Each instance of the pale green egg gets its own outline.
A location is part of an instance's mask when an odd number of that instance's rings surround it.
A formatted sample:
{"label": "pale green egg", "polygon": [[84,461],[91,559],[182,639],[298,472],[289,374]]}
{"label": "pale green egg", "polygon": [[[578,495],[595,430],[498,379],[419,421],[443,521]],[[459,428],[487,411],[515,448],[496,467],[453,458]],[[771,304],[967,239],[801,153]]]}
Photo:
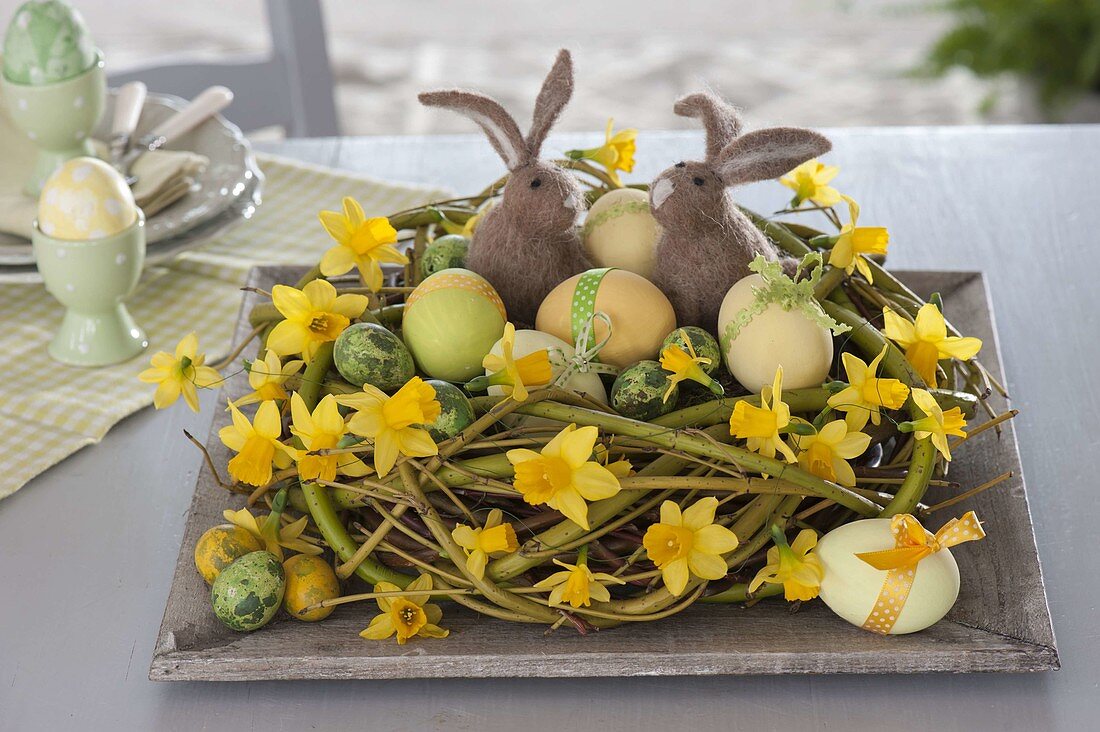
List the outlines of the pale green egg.
{"label": "pale green egg", "polygon": [[81,14],[67,3],[60,0],[34,0],[19,7],[13,16],[5,35],[3,51],[3,74],[10,82],[38,86],[55,83],[74,77],[91,68],[96,62],[97,52]]}

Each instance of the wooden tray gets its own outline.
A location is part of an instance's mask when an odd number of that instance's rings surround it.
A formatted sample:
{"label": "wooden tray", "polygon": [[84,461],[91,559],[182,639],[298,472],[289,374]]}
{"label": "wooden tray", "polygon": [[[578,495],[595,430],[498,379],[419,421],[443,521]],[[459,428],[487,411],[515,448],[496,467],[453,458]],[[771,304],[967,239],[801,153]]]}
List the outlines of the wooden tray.
{"label": "wooden tray", "polygon": [[[446,605],[443,625],[452,631],[446,640],[416,640],[405,646],[364,640],[357,635],[378,611],[374,603],[359,603],[339,608],[327,621],[313,624],[282,617],[256,633],[240,634],[223,627],[209,607],[209,591],[193,566],[192,549],[203,530],[222,521],[221,512],[244,502],[218,487],[206,467],[200,473],[150,671],[151,680],[364,679],[443,677],[550,677],[664,675],[831,673],[1007,672],[1051,670],[1059,666],[1012,423],[998,441],[992,430],[959,449],[950,477],[968,488],[1009,470],[1015,478],[956,507],[953,516],[974,508],[985,525],[990,538],[955,551],[963,578],[961,597],[947,618],[930,629],[913,635],[882,637],[859,630],[834,616],[821,602],[812,602],[792,616],[784,602],[765,600],[749,610],[734,606],[696,606],[672,618],[580,636],[564,628],[548,637],[541,626],[514,624],[480,616],[451,604]],[[986,286],[980,273],[904,272],[901,279],[920,294],[943,293],[949,318],[966,333],[984,339],[983,362],[1004,381]],[[252,270],[249,284],[269,291],[274,283],[296,281],[301,268],[263,267]],[[207,446],[218,466],[229,459],[216,431],[229,422],[228,412],[217,412]],[[234,399],[248,389],[244,374],[228,380],[225,394]],[[249,332],[246,314],[258,296],[246,293],[236,337]],[[946,497],[945,489],[931,490],[932,501]]]}

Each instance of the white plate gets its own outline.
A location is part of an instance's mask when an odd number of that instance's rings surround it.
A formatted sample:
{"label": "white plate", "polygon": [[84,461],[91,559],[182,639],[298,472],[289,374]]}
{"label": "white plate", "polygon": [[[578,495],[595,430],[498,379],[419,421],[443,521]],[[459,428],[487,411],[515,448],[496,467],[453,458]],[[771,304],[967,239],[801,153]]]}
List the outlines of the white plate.
{"label": "white plate", "polygon": [[[189,150],[206,156],[211,161],[190,192],[178,201],[149,219],[147,223],[147,242],[153,255],[153,245],[172,239],[214,220],[233,207],[242,196],[250,195],[249,189],[259,171],[249,145],[239,128],[218,115],[170,145],[168,149]],[[138,127],[137,137],[149,131],[180,108],[186,102],[178,97],[150,93],[147,99]],[[29,240],[16,235],[0,233],[0,273],[4,273],[11,266],[25,267],[34,263]],[[103,116],[94,134],[96,139],[105,140],[109,135],[109,127],[117,91],[111,89]],[[29,142],[17,134],[14,139],[1,141],[0,147],[9,150],[14,146],[28,147]]]}

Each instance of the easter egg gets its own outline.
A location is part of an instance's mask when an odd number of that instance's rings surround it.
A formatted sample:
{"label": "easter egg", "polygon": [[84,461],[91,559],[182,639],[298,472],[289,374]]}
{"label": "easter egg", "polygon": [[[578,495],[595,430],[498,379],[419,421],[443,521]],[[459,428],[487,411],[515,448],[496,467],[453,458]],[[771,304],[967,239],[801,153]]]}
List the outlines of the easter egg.
{"label": "easter egg", "polygon": [[497,292],[483,277],[467,269],[451,268],[436,273],[423,280],[409,296],[404,309],[402,335],[420,370],[434,378],[454,382],[465,382],[482,372],[482,360],[502,334],[507,318],[505,307]]}
{"label": "easter egg", "polygon": [[589,209],[583,229],[583,240],[585,248],[592,262],[601,267],[616,267],[648,278],[653,274],[656,247],[661,231],[656,219],[651,215],[647,191],[629,188],[612,190],[600,197]]}
{"label": "easter egg", "polygon": [[709,364],[702,364],[703,371],[712,377],[720,367],[722,360],[718,342],[710,333],[703,329],[695,326],[684,326],[676,329],[665,338],[661,346],[661,351],[671,346],[677,346],[689,354],[694,350],[695,356],[709,360]]}
{"label": "easter egg", "polygon": [[314,622],[322,620],[327,617],[335,610],[334,606],[315,609],[307,612],[301,612],[306,608],[325,600],[332,599],[340,596],[340,586],[338,578],[330,565],[322,558],[314,555],[298,554],[290,558],[283,563],[285,578],[285,587],[283,605],[287,612],[295,619],[307,622]]}
{"label": "easter egg", "polygon": [[463,391],[455,385],[439,380],[432,379],[425,382],[431,386],[436,394],[436,399],[440,404],[441,408],[439,417],[426,428],[434,441],[439,442],[452,438],[460,433],[474,421],[475,415],[472,405]]}
{"label": "easter egg", "polygon": [[[516,360],[540,350],[551,350],[552,378],[556,379],[562,372],[565,367],[565,362],[574,357],[575,349],[564,341],[552,335],[536,330],[516,330],[513,349],[513,356]],[[604,405],[608,403],[606,390],[598,375],[593,372],[576,372],[562,385],[566,389],[581,392]],[[489,386],[488,395],[498,396],[504,394],[503,386]],[[498,356],[502,354],[502,342],[498,340],[490,352]]]}
{"label": "easter egg", "polygon": [[247,554],[238,559],[220,573],[213,583],[211,590],[211,603],[215,616],[228,627],[237,631],[253,631],[267,624],[281,607],[285,589],[285,573],[282,564],[275,555],[265,551],[258,551]]}
{"label": "easter egg", "polygon": [[663,400],[669,386],[668,374],[657,361],[643,360],[622,371],[613,384],[611,398],[611,406],[622,415],[636,420],[649,421],[672,411],[676,408],[678,397],[678,387],[674,388],[667,401]]}
{"label": "easter egg", "polygon": [[[676,327],[675,313],[669,300],[656,286],[640,275],[621,269],[594,269],[572,277],[555,287],[541,303],[536,319],[536,329],[553,335],[568,342],[574,342],[574,332],[592,313],[603,312],[611,319],[612,335],[599,355],[599,361],[622,368],[642,360],[655,358],[665,336]],[[593,345],[607,337],[607,325],[598,319],[594,323]]]}
{"label": "easter egg", "polygon": [[97,53],[81,14],[67,3],[59,0],[34,0],[25,3],[17,9],[6,31],[3,47],[3,75],[13,83],[37,86],[59,82],[74,77],[89,69],[96,63]]}
{"label": "easter egg", "polygon": [[809,318],[798,307],[787,311],[778,303],[768,304],[763,312],[755,314],[748,324],[741,326],[735,338],[731,337],[729,327],[736,319],[739,312],[753,304],[755,298],[753,288],[764,286],[764,279],[755,273],[741,279],[729,289],[719,310],[718,329],[726,365],[731,374],[749,391],[758,392],[764,386],[773,382],[777,368],[783,366],[783,385],[786,390],[819,386],[827,379],[833,358],[833,341],[831,332]]}
{"label": "easter egg", "polygon": [[99,239],[117,234],[133,225],[137,217],[137,208],[131,191],[120,174],[105,162],[90,157],[79,157],[66,161],[44,183],[38,204],[38,227],[47,236],[63,240],[76,241]]}
{"label": "easter egg", "polygon": [[415,375],[415,366],[412,356],[402,340],[383,326],[375,323],[354,323],[347,328],[336,338],[333,354],[336,367],[343,378],[353,385],[359,387],[369,383],[385,392],[394,392]]}
{"label": "easter egg", "polygon": [[204,532],[197,542],[194,551],[194,559],[196,568],[208,584],[212,584],[218,575],[227,567],[239,558],[250,553],[261,550],[265,547],[254,535],[242,528],[228,524],[213,527]]}
{"label": "easter egg", "polygon": [[871,617],[895,618],[890,634],[907,634],[930,627],[944,617],[956,601],[960,586],[960,576],[956,562],[948,549],[942,549],[922,559],[916,566],[912,588],[899,610],[888,601],[879,606],[879,597],[888,572],[874,568],[855,555],[861,553],[892,549],[897,545],[888,519],[865,519],[846,524],[828,533],[819,540],[816,550],[824,570],[819,596],[833,612],[854,625],[861,626]]}
{"label": "easter egg", "polygon": [[459,268],[464,267],[470,243],[466,237],[458,235],[446,235],[437,239],[427,246],[421,257],[420,263],[422,276],[426,277],[448,268]]}

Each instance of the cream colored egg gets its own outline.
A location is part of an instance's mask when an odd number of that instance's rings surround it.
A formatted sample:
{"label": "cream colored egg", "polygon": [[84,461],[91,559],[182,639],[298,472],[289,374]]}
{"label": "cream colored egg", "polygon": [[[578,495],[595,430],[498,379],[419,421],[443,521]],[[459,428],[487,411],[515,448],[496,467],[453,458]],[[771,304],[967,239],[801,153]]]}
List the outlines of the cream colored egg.
{"label": "cream colored egg", "polygon": [[653,274],[656,246],[661,233],[660,226],[651,213],[647,193],[639,189],[625,188],[612,191],[600,197],[589,209],[583,231],[584,245],[592,262],[600,267],[617,267],[650,278]]}
{"label": "cream colored egg", "polygon": [[816,549],[824,570],[819,596],[833,612],[854,625],[861,626],[876,612],[886,619],[895,618],[890,634],[907,634],[925,629],[942,619],[956,602],[960,587],[960,576],[956,562],[948,549],[942,549],[921,560],[916,566],[912,587],[899,612],[888,600],[879,605],[879,596],[889,572],[876,569],[857,557],[858,553],[891,549],[896,546],[889,519],[866,519],[843,525],[822,537]]}
{"label": "cream colored egg", "polygon": [[[575,298],[578,283],[592,272],[577,275],[561,283],[550,292],[541,304],[536,319],[536,328],[568,342],[573,340],[574,313],[584,309],[579,302],[595,300],[591,312],[604,312],[612,321],[612,335],[599,356],[600,361],[623,368],[642,360],[655,358],[665,336],[676,328],[675,313],[669,300],[656,286],[640,275],[621,269],[611,269],[588,291]],[[593,343],[598,342],[607,336],[607,326],[598,319],[595,323]]]}
{"label": "cream colored egg", "polygon": [[765,385],[772,383],[778,366],[784,367],[783,385],[786,390],[819,386],[828,376],[833,357],[833,342],[831,332],[811,320],[797,308],[785,310],[778,304],[769,304],[764,311],[755,315],[748,324],[740,328],[736,338],[728,337],[727,328],[741,310],[750,307],[754,301],[753,287],[761,287],[765,280],[755,273],[740,280],[731,287],[721,305],[718,321],[718,331],[726,365],[731,374],[749,391],[758,392]]}
{"label": "cream colored egg", "polygon": [[[517,330],[515,334],[515,344],[513,348],[513,355],[516,360],[539,350],[556,349],[561,353],[560,357],[551,354],[552,372],[555,379],[560,375],[564,367],[560,359],[571,359],[575,353],[574,349],[564,341],[552,335],[535,330]],[[598,402],[607,406],[608,401],[605,387],[597,374],[592,372],[582,373],[578,372],[572,375],[564,385],[566,389],[581,392]],[[546,425],[560,427],[560,423],[553,420],[532,417],[514,418],[510,415],[505,418],[505,423],[512,427],[521,423],[527,426]],[[499,396],[505,392],[501,386],[489,386],[488,395]],[[490,352],[499,356],[502,352],[502,343],[498,340]]]}
{"label": "cream colored egg", "polygon": [[90,157],[78,157],[65,162],[46,180],[39,199],[37,220],[40,230],[49,237],[65,240],[91,240],[112,236],[133,225],[137,217],[137,208],[131,191],[122,176],[107,163]]}

